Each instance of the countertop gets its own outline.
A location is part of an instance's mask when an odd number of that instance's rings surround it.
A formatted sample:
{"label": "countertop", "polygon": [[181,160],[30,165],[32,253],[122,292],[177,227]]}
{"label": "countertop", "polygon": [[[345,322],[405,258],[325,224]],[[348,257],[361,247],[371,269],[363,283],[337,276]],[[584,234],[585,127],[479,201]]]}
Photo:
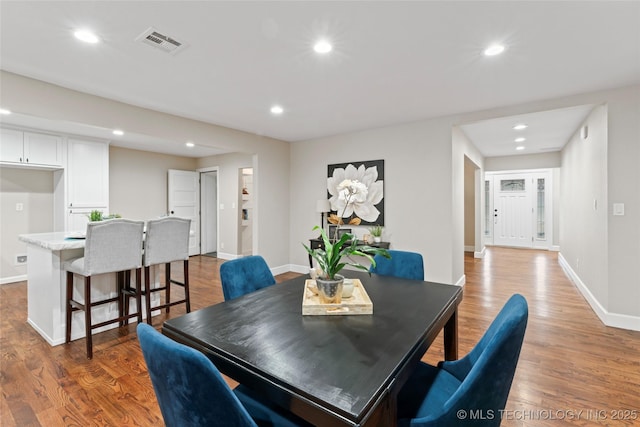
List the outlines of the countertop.
{"label": "countertop", "polygon": [[19,236],[19,240],[31,244],[38,246],[42,248],[54,251],[74,249],[80,249],[85,247],[85,239],[81,238],[74,238],[70,237],[78,234],[63,232],[51,232],[49,233],[23,234]]}

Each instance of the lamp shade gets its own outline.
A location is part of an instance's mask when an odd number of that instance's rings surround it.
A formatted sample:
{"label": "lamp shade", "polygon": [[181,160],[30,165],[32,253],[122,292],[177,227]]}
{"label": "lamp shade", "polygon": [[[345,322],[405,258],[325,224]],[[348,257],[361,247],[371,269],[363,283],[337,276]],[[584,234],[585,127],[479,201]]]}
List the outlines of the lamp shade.
{"label": "lamp shade", "polygon": [[330,203],[328,199],[319,199],[321,200],[317,200],[316,207],[316,212],[321,213],[329,212],[331,209]]}

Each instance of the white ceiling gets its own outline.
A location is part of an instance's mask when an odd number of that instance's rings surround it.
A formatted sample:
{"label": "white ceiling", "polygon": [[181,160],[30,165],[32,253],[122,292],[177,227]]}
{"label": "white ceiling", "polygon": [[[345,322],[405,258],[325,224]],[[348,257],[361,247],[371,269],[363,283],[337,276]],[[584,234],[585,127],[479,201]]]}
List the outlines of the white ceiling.
{"label": "white ceiling", "polygon": [[[592,110],[595,105],[582,105],[573,107],[518,115],[470,123],[461,126],[463,131],[485,157],[525,154],[535,154],[546,152],[560,151]],[[520,130],[515,130],[514,125],[525,124],[528,128]],[[516,138],[525,138],[524,142],[515,142]],[[519,146],[523,147],[522,151],[515,149]]]}
{"label": "white ceiling", "polygon": [[[495,108],[640,83],[640,2],[591,1],[587,2],[487,1],[340,2],[154,1],[0,1],[0,67],[5,70],[118,101],[288,141],[297,141],[457,113]],[[545,150],[556,147],[577,128],[576,119],[585,109],[526,116],[526,121],[544,126]],[[492,125],[512,124],[510,118],[503,123],[469,124],[464,130],[486,155],[516,154]],[[189,45],[173,56],[134,40],[150,27]],[[104,41],[96,45],[81,44],[71,34],[78,27],[92,28]],[[334,42],[334,51],[321,57],[311,47],[320,36]],[[504,55],[484,58],[481,51],[493,41],[507,45]],[[268,110],[275,103],[282,105],[285,113],[275,118]],[[183,147],[184,141],[164,141],[165,145]],[[530,126],[528,140],[533,141],[537,129]],[[562,137],[551,135],[551,122]],[[490,142],[501,143],[509,150],[501,150]],[[126,136],[117,145],[129,144]]]}

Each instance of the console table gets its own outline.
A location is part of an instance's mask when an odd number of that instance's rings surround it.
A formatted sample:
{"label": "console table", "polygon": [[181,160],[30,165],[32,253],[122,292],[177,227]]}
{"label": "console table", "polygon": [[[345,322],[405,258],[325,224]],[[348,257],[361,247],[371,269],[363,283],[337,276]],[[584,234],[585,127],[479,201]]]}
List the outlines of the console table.
{"label": "console table", "polygon": [[[366,243],[363,241],[358,241],[359,244],[367,245],[373,247],[387,249],[390,247],[390,242],[376,242]],[[314,238],[309,240],[310,244],[310,248],[313,249],[324,248],[324,241],[320,238]],[[309,262],[310,268],[313,268],[313,258],[309,253]],[[347,244],[351,244],[348,241]]]}

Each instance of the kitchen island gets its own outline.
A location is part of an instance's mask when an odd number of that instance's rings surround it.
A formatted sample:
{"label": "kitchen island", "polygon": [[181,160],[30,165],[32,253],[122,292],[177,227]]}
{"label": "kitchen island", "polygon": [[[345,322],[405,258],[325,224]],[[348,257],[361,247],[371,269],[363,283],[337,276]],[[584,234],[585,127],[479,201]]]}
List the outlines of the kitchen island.
{"label": "kitchen island", "polygon": [[[19,239],[27,244],[27,253],[28,323],[52,346],[65,343],[66,283],[66,272],[63,264],[70,259],[83,256],[85,244],[85,240],[63,232],[19,235]],[[93,276],[91,282],[93,300],[100,300],[116,296],[116,277],[114,273]],[[92,308],[92,316],[96,324],[100,322],[118,317],[118,308],[116,302]],[[72,318],[72,340],[85,337],[84,317],[82,312],[75,312]],[[82,278],[75,276],[74,281],[74,298],[81,301],[83,285]],[[158,266],[150,268],[150,281],[153,288],[159,286]],[[117,323],[94,329],[94,333],[117,327]],[[151,306],[159,305],[159,295],[153,293]],[[131,312],[136,309],[136,300],[131,298]]]}

